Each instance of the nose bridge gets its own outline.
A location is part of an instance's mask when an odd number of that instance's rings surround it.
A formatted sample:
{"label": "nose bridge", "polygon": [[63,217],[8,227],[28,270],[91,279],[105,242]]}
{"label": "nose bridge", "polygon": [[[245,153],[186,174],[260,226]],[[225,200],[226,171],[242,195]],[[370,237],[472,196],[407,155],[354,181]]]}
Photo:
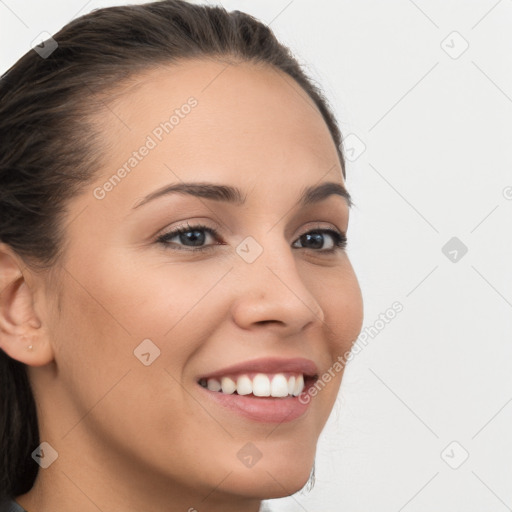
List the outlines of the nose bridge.
{"label": "nose bridge", "polygon": [[313,293],[309,290],[297,268],[293,249],[278,230],[273,230],[266,232],[262,231],[257,237],[248,236],[238,246],[236,250],[240,259],[237,263],[236,271],[239,277],[240,286],[236,311],[238,321],[246,326],[251,323],[276,321],[295,329],[299,329],[312,322],[316,323],[324,321],[323,310]]}

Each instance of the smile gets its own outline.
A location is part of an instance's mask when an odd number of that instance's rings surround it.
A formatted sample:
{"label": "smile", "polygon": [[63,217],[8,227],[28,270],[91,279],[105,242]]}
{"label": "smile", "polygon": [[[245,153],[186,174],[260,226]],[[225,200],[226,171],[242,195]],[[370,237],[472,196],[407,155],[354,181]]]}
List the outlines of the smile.
{"label": "smile", "polygon": [[217,378],[201,379],[199,384],[211,391],[227,394],[250,395],[257,397],[270,397],[279,398],[291,396],[297,396],[304,390],[304,376],[302,373],[298,374],[289,374],[281,373],[271,374],[257,373],[255,374],[243,374],[238,376],[224,376],[218,379]]}
{"label": "smile", "polygon": [[197,382],[202,390],[206,393],[205,398],[210,403],[253,421],[271,423],[282,423],[291,421],[302,416],[308,408],[310,402],[300,401],[300,396],[313,386],[318,377],[318,368],[312,361],[303,358],[287,359],[267,358],[237,364],[198,378]]}

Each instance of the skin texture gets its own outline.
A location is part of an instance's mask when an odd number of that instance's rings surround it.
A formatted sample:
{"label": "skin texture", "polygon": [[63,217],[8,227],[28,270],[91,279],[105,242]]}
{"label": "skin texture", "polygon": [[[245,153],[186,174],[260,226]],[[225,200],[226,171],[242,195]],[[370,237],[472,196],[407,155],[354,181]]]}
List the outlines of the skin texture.
{"label": "skin texture", "polygon": [[[34,488],[16,500],[30,512],[77,510],[141,511],[257,511],[261,499],[289,495],[305,485],[313,464],[318,437],[334,405],[342,376],[341,371],[312,399],[305,416],[279,425],[252,421],[206,401],[197,377],[236,363],[262,357],[303,357],[313,360],[323,374],[350,347],[360,333],[363,310],[360,288],[345,250],[329,253],[292,243],[315,227],[347,231],[350,210],[344,198],[335,195],[303,209],[295,205],[305,187],[328,181],[344,184],[336,149],[324,120],[305,92],[287,74],[254,64],[190,61],[149,71],[95,119],[105,150],[104,165],[96,181],[69,203],[64,259],[54,275],[32,273],[8,247],[2,246],[0,261],[2,272],[1,349],[26,364],[37,402],[41,436],[58,452],[58,458],[48,469],[40,469]],[[192,95],[198,103],[102,200],[94,197],[94,189],[103,185],[146,140],[153,130]],[[132,211],[132,207],[146,195],[166,185],[183,181],[212,182],[239,187],[247,198],[244,206],[179,194],[160,197]],[[176,237],[166,247],[156,241],[157,236],[188,224],[202,223],[217,230],[222,243],[205,252],[195,252]],[[133,352],[143,339],[151,339],[161,352],[151,365],[145,367]],[[254,262],[248,263],[235,250],[247,236],[253,237],[264,250]],[[251,469],[241,463],[236,453],[249,441],[263,454]],[[206,233],[206,246],[217,241]],[[325,245],[330,247],[331,237],[324,235]]]}

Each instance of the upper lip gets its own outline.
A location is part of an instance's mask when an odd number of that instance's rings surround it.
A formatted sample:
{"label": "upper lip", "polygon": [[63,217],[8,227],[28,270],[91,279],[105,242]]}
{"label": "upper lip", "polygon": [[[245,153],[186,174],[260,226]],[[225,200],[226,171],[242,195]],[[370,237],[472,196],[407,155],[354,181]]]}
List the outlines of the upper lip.
{"label": "upper lip", "polygon": [[239,374],[252,372],[265,373],[269,374],[274,373],[288,372],[293,373],[301,373],[308,377],[316,376],[318,373],[317,365],[311,360],[305,358],[298,357],[294,358],[262,358],[246,361],[229,366],[204,375],[200,375],[199,379],[206,379],[220,377],[227,375]]}

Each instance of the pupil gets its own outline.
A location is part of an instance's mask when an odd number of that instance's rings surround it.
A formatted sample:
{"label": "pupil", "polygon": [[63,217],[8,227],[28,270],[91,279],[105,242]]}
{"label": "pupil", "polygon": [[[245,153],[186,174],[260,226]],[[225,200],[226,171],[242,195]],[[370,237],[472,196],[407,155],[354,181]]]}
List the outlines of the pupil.
{"label": "pupil", "polygon": [[316,248],[322,248],[323,244],[323,235],[320,233],[309,233],[303,236],[308,240],[306,241],[313,241],[313,247]]}
{"label": "pupil", "polygon": [[190,231],[181,234],[181,242],[192,242],[192,245],[202,245],[203,242],[204,244],[204,239],[205,237],[203,232],[198,230],[193,230],[195,231]]}

